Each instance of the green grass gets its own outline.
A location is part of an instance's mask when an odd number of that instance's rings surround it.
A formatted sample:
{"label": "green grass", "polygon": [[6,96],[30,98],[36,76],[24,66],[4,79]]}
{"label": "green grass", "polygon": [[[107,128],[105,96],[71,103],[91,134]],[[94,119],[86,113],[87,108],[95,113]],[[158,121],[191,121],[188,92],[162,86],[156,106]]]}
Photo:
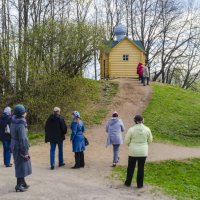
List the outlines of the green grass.
{"label": "green grass", "polygon": [[145,120],[146,125],[150,127],[154,136],[154,139],[183,145],[190,146],[200,146],[200,125],[199,127],[200,119],[200,93],[185,90],[178,87],[162,84],[155,83],[152,84],[153,90],[153,96],[151,101],[144,113],[143,113]]}
{"label": "green grass", "polygon": [[[200,159],[187,159],[189,160],[177,161],[172,160],[168,161],[147,163],[145,167],[145,176],[144,183],[153,185],[159,187],[165,193],[174,197],[178,200],[200,200],[200,178],[199,174],[200,164]],[[114,167],[112,176],[117,179],[124,181],[126,174],[126,168],[119,166],[115,168]],[[135,186],[136,182],[135,176],[132,182]]]}
{"label": "green grass", "polygon": [[44,138],[45,136],[43,131],[43,133],[41,132],[30,132],[32,131],[28,132],[28,136],[30,145],[33,145],[44,142]]}
{"label": "green grass", "polygon": [[94,99],[91,98],[89,103],[88,104],[83,106],[80,111],[81,111],[82,118],[84,122],[87,126],[98,124],[101,124],[103,120],[106,116],[108,113],[108,106],[112,101],[113,98],[116,94],[118,90],[118,83],[110,81],[95,81],[98,85],[99,88],[97,92],[96,90],[96,98]]}
{"label": "green grass", "polygon": [[[28,134],[29,144],[32,145],[36,145],[36,144],[44,142],[44,135],[45,137],[44,133],[40,132],[33,132],[29,131]],[[0,146],[2,146],[2,142],[0,140]]]}

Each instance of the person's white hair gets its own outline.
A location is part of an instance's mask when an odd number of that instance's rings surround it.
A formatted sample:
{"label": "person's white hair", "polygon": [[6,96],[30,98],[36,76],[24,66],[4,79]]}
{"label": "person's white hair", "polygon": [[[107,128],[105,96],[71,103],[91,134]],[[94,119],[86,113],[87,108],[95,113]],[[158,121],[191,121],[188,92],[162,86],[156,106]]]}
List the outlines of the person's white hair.
{"label": "person's white hair", "polygon": [[54,107],[53,112],[60,112],[62,110],[58,107]]}
{"label": "person's white hair", "polygon": [[4,113],[8,115],[11,115],[11,109],[8,105],[4,110]]}

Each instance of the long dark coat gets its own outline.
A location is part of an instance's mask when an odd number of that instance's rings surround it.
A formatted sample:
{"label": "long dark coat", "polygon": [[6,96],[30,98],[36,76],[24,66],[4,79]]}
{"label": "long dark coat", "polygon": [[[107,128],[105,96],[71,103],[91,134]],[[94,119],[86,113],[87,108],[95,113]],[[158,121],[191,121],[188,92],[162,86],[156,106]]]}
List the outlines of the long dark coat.
{"label": "long dark coat", "polygon": [[15,174],[17,178],[23,178],[31,174],[32,174],[32,170],[30,158],[29,160],[25,160],[24,157],[25,155],[29,155],[29,146],[28,142],[27,131],[26,122],[24,118],[17,118],[14,116],[13,116],[11,124],[11,149],[13,153],[14,162],[15,166]]}
{"label": "long dark coat", "polygon": [[53,114],[49,116],[45,125],[45,142],[56,143],[60,143],[61,141],[65,140],[65,135],[67,131],[67,126],[65,122],[63,117],[57,114]]}
{"label": "long dark coat", "polygon": [[9,125],[10,128],[11,118],[11,116],[10,116],[5,113],[4,112],[0,119],[0,140],[5,141],[11,140],[11,136],[10,134],[6,134],[5,131],[6,126]]}

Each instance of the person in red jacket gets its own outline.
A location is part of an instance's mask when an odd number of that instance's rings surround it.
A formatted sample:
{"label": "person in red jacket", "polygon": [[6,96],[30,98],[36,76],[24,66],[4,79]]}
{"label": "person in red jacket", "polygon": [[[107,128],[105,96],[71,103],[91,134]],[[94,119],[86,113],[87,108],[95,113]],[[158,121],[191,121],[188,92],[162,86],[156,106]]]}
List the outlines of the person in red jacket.
{"label": "person in red jacket", "polygon": [[139,75],[139,79],[141,82],[142,84],[143,80],[143,64],[141,63],[139,63],[137,67],[137,74]]}

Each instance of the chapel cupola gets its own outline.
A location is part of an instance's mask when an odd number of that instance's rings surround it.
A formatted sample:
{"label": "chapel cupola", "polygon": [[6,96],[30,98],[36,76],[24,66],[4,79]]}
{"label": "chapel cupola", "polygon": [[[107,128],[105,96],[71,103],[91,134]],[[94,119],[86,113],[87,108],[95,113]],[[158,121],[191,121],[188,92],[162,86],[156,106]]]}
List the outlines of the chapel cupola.
{"label": "chapel cupola", "polygon": [[126,28],[123,24],[119,23],[115,28],[114,30],[114,34],[116,38],[116,41],[121,41],[126,35]]}

